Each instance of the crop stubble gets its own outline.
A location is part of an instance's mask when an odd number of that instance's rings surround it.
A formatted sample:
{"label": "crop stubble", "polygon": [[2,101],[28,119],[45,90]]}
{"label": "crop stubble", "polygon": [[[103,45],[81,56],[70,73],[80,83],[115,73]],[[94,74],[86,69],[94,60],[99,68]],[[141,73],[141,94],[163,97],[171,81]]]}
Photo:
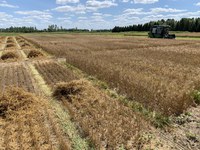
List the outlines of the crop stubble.
{"label": "crop stubble", "polygon": [[60,129],[61,129],[59,125],[56,120],[55,114],[53,114],[48,102],[44,99],[35,96],[35,95],[28,93],[21,89],[17,88],[11,88],[3,95],[5,96],[0,97],[0,122],[1,126],[0,131],[2,137],[0,141],[0,149],[11,149],[15,150],[28,149],[59,149],[62,147],[62,149],[69,149],[68,141],[62,139],[67,139]]}
{"label": "crop stubble", "polygon": [[33,85],[30,73],[27,70],[25,66],[21,64],[7,65],[3,64],[5,65],[0,66],[0,75],[1,73],[0,80],[1,85],[0,87],[1,95],[5,89],[11,86],[20,87],[30,92],[33,92],[34,94],[35,90],[34,85]]}
{"label": "crop stubble", "polygon": [[52,88],[56,83],[63,82],[67,82],[71,81],[75,79],[78,79],[74,73],[73,75],[73,72],[71,70],[67,69],[64,67],[55,62],[49,61],[43,61],[45,62],[41,62],[35,63],[35,66],[36,68],[43,77],[47,84],[51,86]]}

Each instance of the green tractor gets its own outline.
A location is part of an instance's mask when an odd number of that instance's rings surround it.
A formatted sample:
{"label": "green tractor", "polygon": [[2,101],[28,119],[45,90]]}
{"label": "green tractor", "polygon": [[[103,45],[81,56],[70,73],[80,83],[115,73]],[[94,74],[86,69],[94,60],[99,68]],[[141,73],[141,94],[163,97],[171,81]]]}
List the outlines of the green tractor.
{"label": "green tractor", "polygon": [[153,25],[155,26],[151,27],[150,32],[148,34],[149,37],[152,38],[161,38],[170,39],[174,39],[176,38],[175,34],[169,34],[169,32],[170,26],[166,25]]}

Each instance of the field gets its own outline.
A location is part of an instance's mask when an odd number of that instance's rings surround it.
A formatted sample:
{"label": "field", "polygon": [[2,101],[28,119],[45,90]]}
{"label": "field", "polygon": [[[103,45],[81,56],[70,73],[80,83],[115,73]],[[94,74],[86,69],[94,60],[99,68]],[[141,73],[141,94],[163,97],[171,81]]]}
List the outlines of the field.
{"label": "field", "polygon": [[119,38],[96,36],[82,36],[71,35],[67,36],[63,36],[57,37],[53,36],[39,37],[35,36],[32,38],[50,53],[59,57],[65,57],[69,63],[79,68],[87,73],[87,74],[95,76],[99,79],[108,83],[110,87],[115,88],[119,93],[127,95],[128,98],[138,101],[150,109],[158,111],[167,115],[178,114],[182,113],[185,110],[193,103],[193,99],[192,95],[194,91],[199,89],[200,71],[198,66],[200,53],[197,48],[200,43],[193,41],[159,40],[153,39],[154,40],[144,39],[141,43],[141,39],[127,38]]}
{"label": "field", "polygon": [[[141,32],[137,31],[131,31],[129,32],[121,32],[117,33],[107,32],[56,32],[50,33],[46,32],[40,33],[23,34],[21,35],[28,36],[26,35],[46,36],[57,35],[61,36],[66,34],[75,35],[98,35],[107,36],[124,37],[130,37],[143,38],[147,38],[148,32],[144,31]],[[186,40],[199,40],[200,38],[200,34],[197,32],[190,32],[176,31],[172,31],[169,33],[174,34],[176,34],[176,38],[179,40],[185,39]],[[8,34],[6,34],[0,33],[0,34],[4,36]]]}
{"label": "field", "polygon": [[200,76],[199,59],[200,53],[198,49],[200,45],[197,40],[173,40],[151,39],[129,36],[102,34],[77,34],[28,34],[21,36],[11,36],[7,35],[0,37],[0,135],[0,149],[73,149],[78,150],[103,149],[122,149],[126,150],[133,149],[179,149],[184,150],[189,149],[200,150],[199,111],[199,97],[198,92],[200,89]]}

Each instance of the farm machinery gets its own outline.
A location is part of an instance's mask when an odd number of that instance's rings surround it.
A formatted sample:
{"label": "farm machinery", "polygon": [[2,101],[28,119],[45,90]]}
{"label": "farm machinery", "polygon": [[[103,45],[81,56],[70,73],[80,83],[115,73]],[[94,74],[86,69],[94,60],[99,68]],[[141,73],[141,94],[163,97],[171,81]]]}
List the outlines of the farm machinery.
{"label": "farm machinery", "polygon": [[170,26],[166,25],[153,25],[155,26],[151,27],[150,32],[148,34],[149,37],[152,38],[161,38],[170,39],[174,39],[176,38],[175,34],[169,34],[169,32]]}

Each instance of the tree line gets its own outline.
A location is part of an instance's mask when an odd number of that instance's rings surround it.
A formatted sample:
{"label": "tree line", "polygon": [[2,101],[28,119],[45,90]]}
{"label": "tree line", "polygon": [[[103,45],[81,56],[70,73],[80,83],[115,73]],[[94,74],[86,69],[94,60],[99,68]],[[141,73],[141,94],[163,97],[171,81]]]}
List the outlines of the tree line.
{"label": "tree line", "polygon": [[200,18],[182,18],[182,19],[178,21],[174,19],[169,19],[165,20],[163,19],[156,21],[151,21],[147,23],[143,24],[134,25],[126,26],[122,27],[116,26],[112,29],[103,29],[95,30],[81,29],[75,28],[69,29],[63,28],[61,25],[60,27],[56,25],[50,25],[45,29],[38,29],[35,27],[25,27],[27,26],[21,27],[14,27],[12,26],[8,28],[0,28],[0,32],[7,32],[24,33],[43,32],[112,32],[118,32],[137,31],[149,31],[152,26],[155,25],[170,25],[172,31],[183,31],[196,32],[200,32]]}
{"label": "tree line", "polygon": [[200,18],[183,18],[179,21],[178,21],[174,19],[170,19],[164,20],[164,19],[156,21],[151,21],[147,23],[143,24],[134,25],[126,26],[122,27],[116,26],[112,29],[112,32],[119,32],[136,31],[149,31],[152,26],[155,25],[170,25],[172,31],[183,31],[196,32],[200,32]]}
{"label": "tree line", "polygon": [[75,28],[69,29],[63,28],[61,25],[60,27],[56,25],[49,25],[48,28],[44,29],[38,29],[35,27],[25,27],[27,26],[19,27],[14,27],[12,26],[8,28],[0,28],[0,32],[7,32],[22,33],[26,33],[41,32],[89,32],[89,30],[87,29],[81,29]]}

